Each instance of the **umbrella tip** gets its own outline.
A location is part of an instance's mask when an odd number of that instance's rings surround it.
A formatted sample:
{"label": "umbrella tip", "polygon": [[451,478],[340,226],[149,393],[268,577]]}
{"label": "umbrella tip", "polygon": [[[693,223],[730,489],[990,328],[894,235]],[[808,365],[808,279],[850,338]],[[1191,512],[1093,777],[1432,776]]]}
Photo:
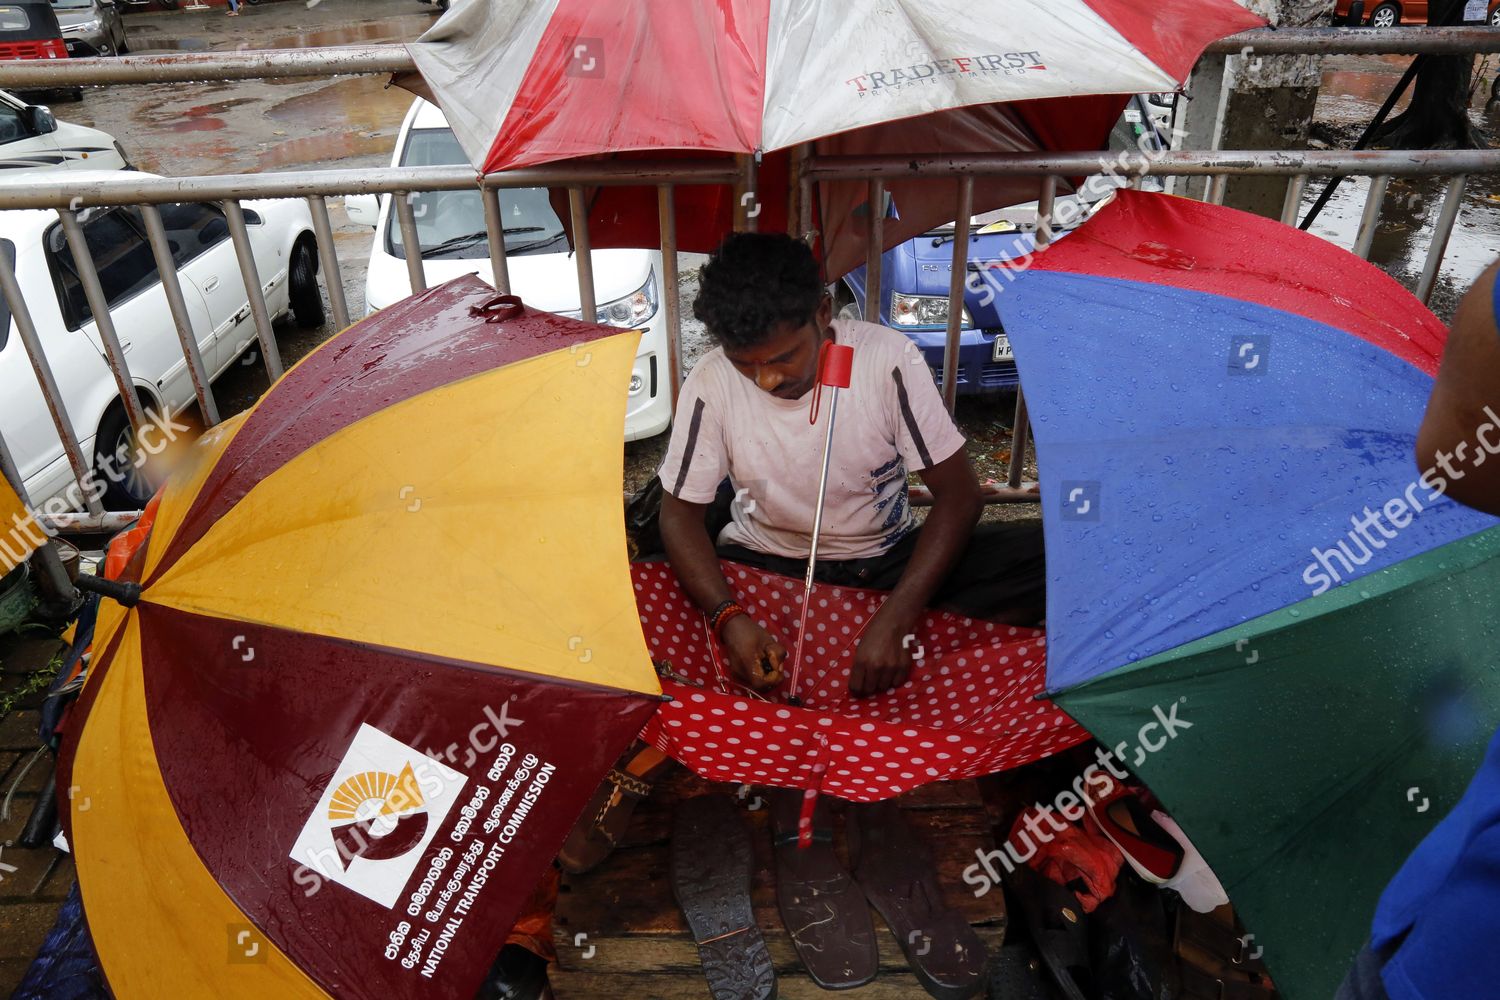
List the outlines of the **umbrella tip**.
{"label": "umbrella tip", "polygon": [[137,583],[111,580],[89,574],[81,574],[75,584],[78,590],[112,598],[124,607],[133,607],[139,602],[143,588]]}

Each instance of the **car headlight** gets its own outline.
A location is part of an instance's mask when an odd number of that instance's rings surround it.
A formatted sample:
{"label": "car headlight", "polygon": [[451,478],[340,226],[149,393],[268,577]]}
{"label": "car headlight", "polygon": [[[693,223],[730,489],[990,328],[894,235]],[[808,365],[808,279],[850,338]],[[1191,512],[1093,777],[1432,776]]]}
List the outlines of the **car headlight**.
{"label": "car headlight", "polygon": [[101,20],[94,19],[62,27],[62,34],[66,35],[69,34],[95,32],[101,28]]}
{"label": "car headlight", "polygon": [[[658,309],[658,302],[653,272],[641,288],[627,296],[596,306],[597,323],[622,328],[635,328],[652,318]],[[581,318],[581,310],[574,310],[559,314],[576,319]]]}
{"label": "car headlight", "polygon": [[[947,326],[949,313],[949,302],[947,297],[912,295],[893,292],[891,310],[891,321],[894,326]],[[961,328],[972,328],[972,321],[966,307],[961,307]]]}

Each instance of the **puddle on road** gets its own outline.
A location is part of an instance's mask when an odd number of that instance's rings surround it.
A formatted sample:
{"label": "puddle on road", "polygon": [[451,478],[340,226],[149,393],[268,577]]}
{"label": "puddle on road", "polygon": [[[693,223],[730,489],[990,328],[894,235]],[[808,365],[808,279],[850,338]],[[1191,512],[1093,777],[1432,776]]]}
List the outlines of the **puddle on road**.
{"label": "puddle on road", "polygon": [[[1389,55],[1385,56],[1346,56],[1327,60],[1315,114],[1317,121],[1364,129],[1395,87],[1412,60],[1411,56]],[[1484,57],[1477,61],[1470,103],[1470,109],[1482,118],[1492,82],[1500,65],[1496,57]],[[1391,115],[1399,114],[1409,104],[1411,87],[1394,107]]]}
{"label": "puddle on road", "polygon": [[[1388,188],[1369,258],[1410,289],[1414,289],[1423,270],[1447,184],[1447,178],[1397,178]],[[1466,186],[1465,197],[1447,247],[1431,307],[1444,319],[1450,315],[1456,298],[1500,253],[1500,198],[1488,178],[1471,178]],[[1367,178],[1347,178],[1321,213],[1309,231],[1347,249],[1353,246],[1371,183]],[[1323,189],[1323,183],[1311,183],[1301,211],[1303,218]]]}
{"label": "puddle on road", "polygon": [[374,135],[359,133],[340,133],[299,138],[281,142],[258,154],[255,170],[308,165],[332,165],[332,162],[354,156],[373,154],[389,155],[394,146],[394,136]]}
{"label": "puddle on road", "polygon": [[199,37],[176,38],[164,38],[152,37],[143,44],[133,33],[129,33],[131,55],[144,55],[174,52],[188,52],[209,51],[211,47],[208,41]]}
{"label": "puddle on road", "polygon": [[208,131],[223,130],[227,125],[222,119],[207,117],[195,117],[168,124],[167,127],[169,131],[180,133],[185,132]]}
{"label": "puddle on road", "polygon": [[[1393,178],[1383,204],[1370,255],[1371,261],[1414,290],[1423,268],[1447,186],[1447,178]],[[1315,114],[1318,123],[1331,127],[1337,146],[1350,148],[1400,80],[1413,57],[1397,55],[1336,56],[1327,60]],[[1500,197],[1494,177],[1469,177],[1461,209],[1447,247],[1430,306],[1443,318],[1449,317],[1459,295],[1500,253]],[[1346,178],[1309,231],[1349,250],[1354,245],[1371,183],[1368,178]],[[1499,63],[1493,57],[1477,60],[1470,118],[1484,135],[1500,135],[1500,116],[1484,110]],[[1300,214],[1304,218],[1326,185],[1324,179],[1312,178]],[[1393,109],[1392,116],[1406,109],[1409,93]]]}
{"label": "puddle on road", "polygon": [[414,98],[410,92],[397,88],[386,88],[382,79],[358,77],[342,80],[276,104],[265,112],[266,117],[280,123],[301,126],[327,126],[358,132],[374,132],[387,131],[393,136]]}
{"label": "puddle on road", "polygon": [[273,38],[266,47],[283,49],[325,46],[348,45],[407,40],[411,33],[409,26],[401,23],[399,19],[342,25]]}

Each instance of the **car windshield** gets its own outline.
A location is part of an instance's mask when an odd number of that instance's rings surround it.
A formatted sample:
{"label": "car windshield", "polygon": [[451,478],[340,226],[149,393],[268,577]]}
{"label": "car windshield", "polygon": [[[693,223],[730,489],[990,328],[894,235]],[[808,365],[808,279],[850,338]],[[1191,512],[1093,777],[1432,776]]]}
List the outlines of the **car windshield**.
{"label": "car windshield", "polygon": [[91,9],[93,5],[93,0],[51,0],[52,7],[56,9],[65,9],[69,10],[80,9]]}
{"label": "car windshield", "polygon": [[[483,259],[489,256],[482,200],[478,190],[423,192],[411,198],[423,259]],[[507,254],[545,253],[568,249],[562,223],[551,207],[545,187],[502,190],[500,196]],[[411,129],[401,161],[402,166],[440,166],[463,165],[469,163],[451,129]],[[387,226],[386,251],[397,258],[406,259],[398,224],[393,211]]]}

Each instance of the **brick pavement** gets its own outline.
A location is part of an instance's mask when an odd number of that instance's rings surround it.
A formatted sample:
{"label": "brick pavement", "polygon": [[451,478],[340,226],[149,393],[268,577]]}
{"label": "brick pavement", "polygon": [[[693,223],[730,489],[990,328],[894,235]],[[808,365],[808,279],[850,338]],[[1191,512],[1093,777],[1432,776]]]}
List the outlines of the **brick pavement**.
{"label": "brick pavement", "polygon": [[[8,818],[0,818],[0,997],[8,997],[20,980],[51,925],[75,878],[72,857],[49,846],[30,850],[15,844],[50,774],[50,756],[45,754],[16,782],[39,745],[37,730],[41,694],[32,694],[0,721],[0,802],[15,785]],[[18,689],[34,671],[43,668],[63,646],[54,639],[0,637],[0,694]]]}

